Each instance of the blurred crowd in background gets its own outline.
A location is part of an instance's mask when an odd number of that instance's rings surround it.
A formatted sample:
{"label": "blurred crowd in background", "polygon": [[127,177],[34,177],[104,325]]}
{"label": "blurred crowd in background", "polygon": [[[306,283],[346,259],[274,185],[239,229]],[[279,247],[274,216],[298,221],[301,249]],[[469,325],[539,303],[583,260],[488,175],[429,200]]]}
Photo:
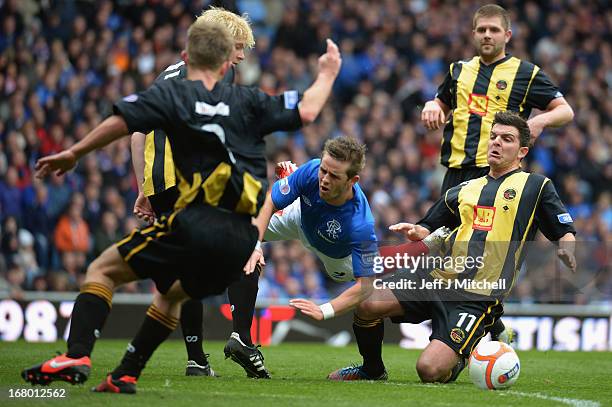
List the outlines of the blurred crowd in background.
{"label": "blurred crowd in background", "polygon": [[[189,24],[210,2],[193,0],[54,1],[0,0],[0,212],[1,230],[0,289],[19,299],[24,290],[47,291],[77,291],[89,261],[140,223],[131,213],[137,192],[127,137],[82,160],[75,172],[38,181],[32,174],[37,158],[60,151],[82,138],[111,112],[113,101],[147,87],[165,67],[178,61]],[[389,0],[244,0],[214,3],[250,15],[257,44],[237,70],[239,83],[258,86],[272,95],[291,89],[305,90],[314,79],[318,56],[324,51],[326,37],[337,41],[344,61],[330,102],[316,122],[299,132],[271,134],[267,140],[271,178],[274,162],[289,159],[299,164],[319,155],[325,139],[342,134],[353,136],[368,144],[367,164],[359,182],[367,194],[376,220],[379,239],[397,241],[386,226],[402,221],[418,221],[438,196],[444,170],[439,164],[441,131],[428,133],[419,121],[422,104],[433,97],[452,61],[471,58],[475,53],[471,38],[472,18],[481,1]],[[588,261],[588,272],[579,294],[562,295],[564,284],[549,284],[559,272],[555,261],[531,269],[520,279],[510,301],[612,302],[612,275],[609,267],[612,226],[612,10],[605,1],[552,0],[547,2],[500,1],[511,12],[513,36],[508,48],[513,55],[537,63],[561,89],[576,115],[573,123],[560,129],[546,129],[529,155],[524,169],[550,176],[575,221],[578,242],[589,242],[594,251],[582,257]],[[344,288],[327,280],[320,271],[323,265],[297,242],[266,244],[267,265],[260,283],[260,298],[283,300],[298,296],[326,300]],[[149,292],[154,288],[149,281],[123,286],[122,292]]]}

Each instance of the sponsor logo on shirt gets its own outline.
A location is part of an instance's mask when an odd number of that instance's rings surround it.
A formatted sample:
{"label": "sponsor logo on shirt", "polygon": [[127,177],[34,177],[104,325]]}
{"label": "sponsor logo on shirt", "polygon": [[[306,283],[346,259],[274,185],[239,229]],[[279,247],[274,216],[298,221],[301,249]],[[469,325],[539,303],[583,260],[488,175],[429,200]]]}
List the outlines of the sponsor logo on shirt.
{"label": "sponsor logo on shirt", "polygon": [[468,101],[469,112],[481,116],[486,116],[488,109],[488,103],[489,99],[487,95],[471,93],[469,96]]}
{"label": "sponsor logo on shirt", "polygon": [[473,222],[472,228],[479,230],[488,231],[492,230],[493,223],[495,215],[495,207],[475,205],[474,209]]}
{"label": "sponsor logo on shirt", "polygon": [[557,214],[558,221],[563,224],[568,224],[573,222],[573,220],[570,214],[568,213]]}
{"label": "sponsor logo on shirt", "polygon": [[312,206],[312,204],[308,197],[304,196],[306,195],[301,195],[301,198],[304,203],[308,206]]}

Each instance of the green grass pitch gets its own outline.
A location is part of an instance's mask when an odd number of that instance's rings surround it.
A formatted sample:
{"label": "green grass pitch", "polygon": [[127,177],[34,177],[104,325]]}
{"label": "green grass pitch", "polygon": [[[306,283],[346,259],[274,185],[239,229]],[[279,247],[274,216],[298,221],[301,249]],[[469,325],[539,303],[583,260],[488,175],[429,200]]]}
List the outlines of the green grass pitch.
{"label": "green grass pitch", "polygon": [[118,363],[127,344],[126,340],[99,340],[92,356],[93,370],[88,382],[82,386],[72,386],[66,383],[53,383],[51,388],[66,388],[66,397],[62,399],[23,399],[9,398],[9,389],[32,388],[19,377],[21,369],[53,356],[56,350],[64,351],[65,343],[37,344],[21,342],[12,343],[0,342],[0,405],[25,405],[124,406],[246,406],[382,406],[416,405],[433,406],[547,406],[566,405],[579,407],[612,406],[612,352],[519,352],[522,366],[519,380],[513,388],[505,391],[482,391],[472,385],[466,371],[462,374],[457,383],[448,385],[424,385],[419,383],[414,367],[419,352],[403,350],[396,346],[387,345],[384,349],[384,357],[390,377],[389,382],[329,382],[325,378],[330,371],[360,360],[354,343],[344,348],[334,348],[317,344],[285,344],[263,349],[266,365],[273,376],[272,380],[247,379],[242,369],[231,361],[224,360],[221,342],[206,343],[205,350],[211,353],[211,365],[222,377],[216,378],[184,377],[186,357],[182,341],[170,341],[162,345],[152,358],[139,381],[137,395],[93,394],[88,389],[100,382],[106,373]]}

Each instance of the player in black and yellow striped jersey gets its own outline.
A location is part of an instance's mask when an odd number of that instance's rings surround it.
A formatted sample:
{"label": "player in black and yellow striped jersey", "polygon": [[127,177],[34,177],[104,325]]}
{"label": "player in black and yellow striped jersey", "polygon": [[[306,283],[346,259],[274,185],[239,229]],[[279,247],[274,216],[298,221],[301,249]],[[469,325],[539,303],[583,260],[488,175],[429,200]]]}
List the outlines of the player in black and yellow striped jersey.
{"label": "player in black and yellow striped jersey", "polygon": [[[137,133],[133,134],[131,142],[133,163],[138,183],[139,194],[134,206],[134,214],[147,221],[159,218],[164,214],[172,212],[179,194],[176,187],[177,183],[175,167],[169,140],[163,129],[156,129],[147,134]],[[220,82],[233,85],[236,76],[235,66],[245,59],[245,50],[254,48],[255,42],[254,36],[248,20],[246,16],[240,16],[221,8],[211,7],[201,13],[197,20],[220,23],[227,27],[233,35],[235,43],[235,49],[232,55],[232,65]],[[187,66],[183,60],[169,66],[156,78],[156,82],[172,79],[184,79],[187,75]]]}
{"label": "player in black and yellow striped jersey", "polygon": [[[156,129],[148,134],[136,133],[132,136],[132,156],[139,187],[139,194],[134,207],[134,213],[140,218],[148,221],[173,211],[179,197],[176,170],[168,137],[162,129]],[[186,375],[214,375],[203,348],[203,309],[201,301],[192,299],[184,302],[181,311],[180,324],[188,355]],[[245,57],[245,50],[253,48],[255,41],[248,19],[245,15],[238,15],[224,9],[212,7],[201,13],[199,20],[220,23],[227,27],[234,37],[235,49],[232,58],[232,66],[220,82],[232,85],[235,78],[235,68]],[[256,300],[258,289],[258,271],[232,284],[228,290],[228,295],[232,308],[233,332],[239,332],[244,343],[252,345],[250,334],[252,315],[252,307]],[[183,60],[166,68],[155,81],[182,80],[187,76],[187,66]],[[252,354],[260,355],[259,351],[254,346]]]}
{"label": "player in black and yellow striped jersey", "polygon": [[[487,174],[489,169],[486,155],[488,138],[495,113],[508,110],[517,112],[524,118],[528,119],[534,107],[544,112],[528,120],[532,143],[538,137],[544,128],[560,126],[572,120],[573,112],[560,91],[539,67],[529,62],[521,60],[506,53],[506,46],[512,35],[510,18],[506,10],[497,5],[489,4],[478,9],[473,17],[473,39],[479,55],[467,61],[457,61],[451,64],[449,70],[434,99],[425,104],[421,117],[426,128],[433,130],[445,123],[441,148],[441,164],[447,167],[441,190],[442,195],[450,188],[464,182]],[[500,335],[511,336],[511,332],[506,332],[500,319],[495,325],[493,336],[497,339]]]}
{"label": "player in black and yellow striped jersey", "polygon": [[[173,332],[183,299],[218,295],[233,282],[240,278],[249,259],[260,252],[257,229],[250,223],[259,210],[267,189],[267,172],[262,135],[277,131],[291,131],[311,122],[317,117],[329,97],[341,64],[338,48],[331,40],[327,40],[327,52],[318,59],[318,76],[298,104],[293,94],[270,96],[258,89],[218,83],[229,67],[235,40],[224,25],[197,21],[188,28],[186,49],[182,54],[188,66],[187,80],[162,81],[139,93],[127,96],[114,105],[114,113],[68,150],[41,159],[36,163],[37,177],[72,170],[82,156],[135,131],[147,132],[158,127],[166,130],[172,147],[175,166],[190,188],[181,192],[179,199],[185,206],[147,228],[136,228],[125,238],[102,253],[88,268],[84,283],[95,283],[95,287],[80,294],[76,299],[66,354],[22,371],[22,378],[34,384],[56,381],[83,382],[89,377],[91,351],[109,313],[112,293],[119,285],[151,277],[159,291],[154,294],[153,303],[137,336],[128,348],[121,363],[95,390],[109,392],[134,392],[137,379],[155,350]],[[227,181],[222,192],[210,185],[219,186],[218,177],[211,178],[221,168]],[[71,373],[76,366],[80,367],[77,380]],[[250,188],[253,178],[260,188]],[[277,123],[267,129],[264,123]],[[194,268],[194,263],[207,266]]]}
{"label": "player in black and yellow striped jersey", "polygon": [[448,168],[442,187],[442,193],[461,182],[487,174],[488,170],[487,155],[487,141],[495,113],[508,110],[517,112],[524,118],[528,119],[534,107],[544,112],[528,120],[533,142],[545,127],[558,127],[572,120],[573,112],[558,88],[538,66],[506,53],[506,46],[512,35],[510,19],[507,11],[497,5],[484,5],[473,16],[473,38],[479,54],[470,60],[453,62],[434,99],[426,103],[421,116],[426,129],[435,130],[445,123],[441,148],[441,163]]}
{"label": "player in black and yellow striped jersey", "polygon": [[495,116],[488,143],[487,159],[491,169],[486,176],[465,182],[451,189],[432,206],[424,218],[415,225],[407,223],[395,225],[389,229],[403,233],[411,240],[421,240],[437,228],[446,225],[456,229],[446,242],[449,246],[444,262],[435,262],[429,267],[397,272],[386,281],[396,284],[394,289],[385,288],[380,282],[373,297],[356,307],[356,315],[364,326],[357,339],[360,352],[364,357],[363,371],[366,377],[374,377],[385,368],[379,355],[384,331],[369,327],[365,323],[389,316],[396,323],[406,322],[417,323],[432,319],[431,341],[417,361],[417,370],[423,382],[447,382],[455,380],[465,365],[465,361],[479,340],[489,332],[494,323],[503,313],[502,301],[509,292],[523,260],[525,243],[534,239],[537,230],[541,230],[548,239],[559,243],[558,257],[574,272],[576,266],[574,254],[575,232],[571,218],[557,194],[552,182],[541,175],[521,171],[520,164],[529,149],[530,131],[526,121],[514,112],[498,112]]}
{"label": "player in black and yellow striped jersey", "polygon": [[[134,133],[131,139],[133,164],[138,182],[139,194],[134,206],[134,213],[143,220],[150,221],[172,212],[179,197],[175,165],[169,140],[163,129],[156,129],[147,134]],[[201,301],[192,299],[184,301],[181,311],[180,324],[188,355],[186,375],[215,375],[203,348],[203,309]],[[246,15],[238,15],[222,8],[211,7],[201,13],[197,20],[219,23],[227,27],[234,37],[234,51],[231,59],[232,65],[220,82],[232,85],[235,78],[235,67],[245,59],[245,50],[253,48],[256,41]],[[252,317],[241,310],[250,308],[250,303],[255,301],[258,284],[258,273],[254,273],[233,284],[229,292],[230,301],[234,304],[233,320],[234,330],[242,332],[246,343],[250,343],[250,325]],[[171,80],[183,80],[187,75],[187,65],[183,60],[169,66],[156,78],[156,82]],[[236,329],[243,326],[248,328]]]}

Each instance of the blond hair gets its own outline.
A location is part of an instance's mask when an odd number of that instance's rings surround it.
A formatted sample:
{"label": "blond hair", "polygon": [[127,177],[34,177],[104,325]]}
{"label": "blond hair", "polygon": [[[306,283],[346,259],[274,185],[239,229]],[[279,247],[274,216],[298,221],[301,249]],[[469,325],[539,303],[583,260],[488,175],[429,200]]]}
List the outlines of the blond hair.
{"label": "blond hair", "polygon": [[210,8],[202,12],[196,21],[203,20],[203,21],[219,23],[228,28],[236,42],[243,42],[246,48],[251,49],[255,46],[255,41],[254,37],[247,14],[241,16],[224,9],[216,7],[210,7]]}
{"label": "blond hair", "polygon": [[225,62],[229,60],[234,48],[234,40],[228,28],[219,23],[204,21],[206,20],[196,20],[189,28],[187,34],[187,44],[186,49],[189,65],[201,69],[216,70]]}

